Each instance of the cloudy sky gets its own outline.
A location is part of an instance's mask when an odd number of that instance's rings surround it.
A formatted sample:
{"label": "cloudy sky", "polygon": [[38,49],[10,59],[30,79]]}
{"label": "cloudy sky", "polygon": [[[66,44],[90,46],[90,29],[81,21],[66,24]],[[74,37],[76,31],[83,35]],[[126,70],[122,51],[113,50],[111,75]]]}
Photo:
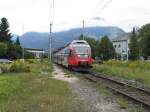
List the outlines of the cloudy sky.
{"label": "cloudy sky", "polygon": [[[113,0],[110,2],[111,0],[54,0],[55,1],[54,13],[54,17],[53,32],[65,30],[72,28],[78,27],[82,27],[82,21],[85,20],[85,26],[116,26],[120,27],[124,30],[127,31],[131,31],[133,26],[138,26],[138,27],[142,26],[142,25],[150,22],[150,10],[149,3],[150,5],[150,0]],[[24,32],[32,31],[47,32],[49,31],[49,25],[52,15],[52,0],[1,0],[0,3],[0,18],[5,17],[7,18],[10,24],[10,29],[12,33],[20,34],[20,36],[23,32],[23,26],[24,28]],[[108,4],[109,4],[104,10],[103,8]]]}

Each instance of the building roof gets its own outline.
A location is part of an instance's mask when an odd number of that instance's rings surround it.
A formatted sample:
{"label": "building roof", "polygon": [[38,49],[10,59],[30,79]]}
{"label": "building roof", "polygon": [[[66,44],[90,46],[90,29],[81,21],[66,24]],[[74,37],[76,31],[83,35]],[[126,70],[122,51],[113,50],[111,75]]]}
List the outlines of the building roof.
{"label": "building roof", "polygon": [[127,40],[131,37],[131,33],[127,33],[123,34],[117,37],[112,39],[112,42],[122,41],[126,41]]}
{"label": "building roof", "polygon": [[10,63],[13,62],[7,59],[0,59],[0,63]]}
{"label": "building roof", "polygon": [[27,50],[38,51],[45,51],[43,49],[39,49],[29,48],[24,48]]}

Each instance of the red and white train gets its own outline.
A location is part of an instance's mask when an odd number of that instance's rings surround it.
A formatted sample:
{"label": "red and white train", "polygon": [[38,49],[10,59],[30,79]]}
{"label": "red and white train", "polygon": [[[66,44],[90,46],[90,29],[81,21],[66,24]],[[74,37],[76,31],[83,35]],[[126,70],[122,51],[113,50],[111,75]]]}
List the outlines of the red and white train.
{"label": "red and white train", "polygon": [[90,68],[93,61],[93,59],[91,57],[91,48],[88,43],[84,40],[75,40],[73,41],[65,47],[61,49],[54,53],[54,62],[61,65],[66,67],[70,69],[76,69],[74,70],[83,69],[81,68],[85,69]]}

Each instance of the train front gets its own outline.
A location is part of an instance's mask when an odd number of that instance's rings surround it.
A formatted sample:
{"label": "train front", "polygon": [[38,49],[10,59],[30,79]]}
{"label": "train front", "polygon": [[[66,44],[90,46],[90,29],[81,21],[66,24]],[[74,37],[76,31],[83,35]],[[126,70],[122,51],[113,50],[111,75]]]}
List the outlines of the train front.
{"label": "train front", "polygon": [[91,49],[89,45],[86,41],[80,40],[81,41],[77,41],[73,42],[71,46],[72,50],[72,59],[70,60],[72,64],[74,67],[79,69],[79,68],[83,69],[81,68],[86,68],[86,69],[91,67],[92,62],[91,53]]}

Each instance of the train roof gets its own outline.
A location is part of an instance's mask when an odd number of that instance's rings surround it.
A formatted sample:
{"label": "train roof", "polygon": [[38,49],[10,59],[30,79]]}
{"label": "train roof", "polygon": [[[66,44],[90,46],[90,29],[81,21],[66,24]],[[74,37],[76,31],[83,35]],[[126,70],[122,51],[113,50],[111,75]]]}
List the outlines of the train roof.
{"label": "train roof", "polygon": [[88,44],[87,41],[83,40],[74,40],[69,44]]}

